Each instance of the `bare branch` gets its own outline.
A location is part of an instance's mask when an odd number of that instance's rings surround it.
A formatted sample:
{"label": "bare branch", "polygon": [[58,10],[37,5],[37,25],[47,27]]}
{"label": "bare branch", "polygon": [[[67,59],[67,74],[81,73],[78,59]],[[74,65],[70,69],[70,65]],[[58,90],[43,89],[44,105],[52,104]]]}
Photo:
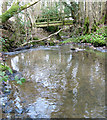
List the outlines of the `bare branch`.
{"label": "bare branch", "polygon": [[27,42],[26,42],[20,46],[24,46],[33,42],[38,42],[46,40],[51,37],[58,34],[59,33],[63,30],[65,29],[60,29],[60,30],[52,34],[47,37],[43,38],[39,40],[34,40]]}

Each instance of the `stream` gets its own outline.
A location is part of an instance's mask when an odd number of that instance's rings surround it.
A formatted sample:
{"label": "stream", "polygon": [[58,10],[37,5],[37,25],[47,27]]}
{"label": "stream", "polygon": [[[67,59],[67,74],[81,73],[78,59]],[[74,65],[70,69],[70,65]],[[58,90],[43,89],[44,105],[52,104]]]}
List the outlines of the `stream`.
{"label": "stream", "polygon": [[6,61],[9,66],[13,69],[21,72],[26,79],[26,82],[21,85],[17,85],[14,81],[14,83],[18,87],[14,87],[11,81],[9,85],[12,90],[7,95],[3,96],[1,101],[3,102],[2,113],[2,118],[105,118],[105,108],[106,110],[105,103],[105,53],[98,51],[91,50],[75,51],[71,50],[72,45],[69,45],[45,47],[42,46],[37,48],[33,48],[28,50],[24,50],[20,52],[16,52],[11,54]]}

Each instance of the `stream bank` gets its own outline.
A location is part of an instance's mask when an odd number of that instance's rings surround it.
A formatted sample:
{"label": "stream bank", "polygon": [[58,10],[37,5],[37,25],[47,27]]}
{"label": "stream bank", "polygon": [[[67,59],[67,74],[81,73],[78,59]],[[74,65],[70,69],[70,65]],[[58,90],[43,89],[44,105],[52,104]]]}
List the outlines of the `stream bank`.
{"label": "stream bank", "polygon": [[[31,49],[29,48],[37,47],[42,45],[45,46],[62,45],[68,43],[74,44],[75,43],[83,44],[90,47],[91,48],[101,50],[105,50],[107,46],[107,44],[106,37],[107,39],[106,30],[106,25],[100,25],[98,29],[95,32],[83,35],[82,31],[77,32],[79,28],[76,28],[72,33],[71,31],[75,28],[70,28],[70,26],[66,27],[65,25],[64,29],[66,30],[60,31],[61,29],[62,28],[54,27],[50,27],[46,29],[39,28],[33,29],[31,35],[29,35],[26,41],[23,41],[24,37],[22,34],[19,41],[17,41],[17,38],[18,37],[14,38],[14,32],[11,36],[9,41],[6,39],[1,38],[1,39],[3,43],[2,49],[4,52],[9,51],[9,52],[18,51],[26,49]],[[5,35],[6,34],[3,34],[4,38],[7,38],[10,34],[9,32],[6,37]],[[24,46],[21,46],[25,44],[25,43],[29,43]],[[49,35],[50,37],[53,33],[53,36],[48,38]],[[58,33],[57,33],[59,29],[60,32]],[[3,32],[6,33],[6,31]],[[32,41],[34,42],[29,42]],[[55,36],[54,34],[55,32]],[[45,37],[45,41],[44,39]]]}

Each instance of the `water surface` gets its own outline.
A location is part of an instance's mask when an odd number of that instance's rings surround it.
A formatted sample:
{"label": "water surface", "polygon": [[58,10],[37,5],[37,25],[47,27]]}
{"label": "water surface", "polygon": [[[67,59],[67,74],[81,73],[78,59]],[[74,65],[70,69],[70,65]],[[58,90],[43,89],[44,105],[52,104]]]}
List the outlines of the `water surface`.
{"label": "water surface", "polygon": [[23,85],[19,85],[18,88],[14,87],[11,83],[12,91],[7,97],[3,98],[8,104],[7,107],[5,105],[3,116],[5,118],[24,118],[22,117],[29,118],[105,118],[105,57],[105,53],[90,51],[84,50],[86,51],[80,51],[76,52],[71,50],[70,51],[71,45],[63,45],[65,46],[47,47],[42,47],[34,49],[28,50],[27,52],[23,52],[19,54],[10,56],[7,63],[12,68],[18,71],[22,72],[27,81]]}

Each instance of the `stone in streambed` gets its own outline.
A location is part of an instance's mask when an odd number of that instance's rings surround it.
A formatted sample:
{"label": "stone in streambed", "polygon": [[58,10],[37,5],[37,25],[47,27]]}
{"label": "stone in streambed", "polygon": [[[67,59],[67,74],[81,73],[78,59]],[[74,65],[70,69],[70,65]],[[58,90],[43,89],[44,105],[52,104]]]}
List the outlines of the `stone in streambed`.
{"label": "stone in streambed", "polygon": [[76,51],[84,51],[85,49],[76,48],[72,47],[71,50]]}
{"label": "stone in streambed", "polygon": [[76,49],[72,47],[71,50],[76,50]]}

